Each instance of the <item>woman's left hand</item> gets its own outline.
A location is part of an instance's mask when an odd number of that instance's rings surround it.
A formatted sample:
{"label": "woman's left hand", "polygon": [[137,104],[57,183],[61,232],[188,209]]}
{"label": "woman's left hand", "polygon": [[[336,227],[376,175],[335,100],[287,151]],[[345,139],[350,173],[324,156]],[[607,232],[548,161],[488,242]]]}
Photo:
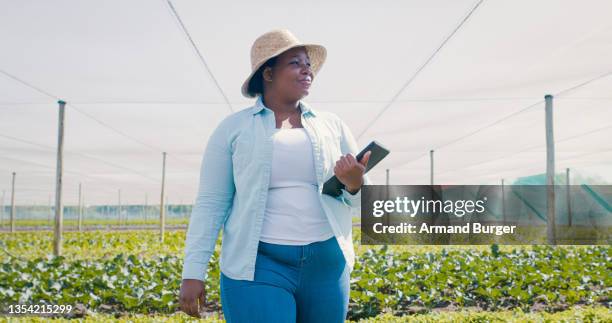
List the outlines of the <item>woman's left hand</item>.
{"label": "woman's left hand", "polygon": [[343,156],[337,161],[334,169],[334,173],[338,180],[345,185],[347,192],[356,193],[363,184],[363,176],[372,151],[367,151],[364,155],[361,161],[357,161],[355,157],[350,153]]}

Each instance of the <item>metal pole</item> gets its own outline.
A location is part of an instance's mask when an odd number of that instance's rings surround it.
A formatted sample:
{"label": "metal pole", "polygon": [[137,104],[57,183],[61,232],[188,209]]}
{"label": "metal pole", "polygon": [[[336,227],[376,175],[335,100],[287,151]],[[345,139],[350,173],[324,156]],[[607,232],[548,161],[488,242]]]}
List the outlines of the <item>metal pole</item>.
{"label": "metal pole", "polygon": [[[389,200],[390,198],[390,189],[389,185],[390,181],[389,174],[389,169],[386,169],[386,200]],[[390,225],[390,215],[387,215],[385,218],[385,225],[388,226]]]}
{"label": "metal pole", "polygon": [[78,231],[81,232],[82,232],[82,185],[83,184],[79,183],[79,200],[78,219]]}
{"label": "metal pole", "polygon": [[434,184],[434,150],[430,150],[430,185],[433,186]]}
{"label": "metal pole", "polygon": [[162,178],[161,192],[160,207],[160,242],[164,242],[165,222],[164,202],[165,180],[166,157],[166,152],[163,152],[163,157]]}
{"label": "metal pole", "polygon": [[546,166],[547,179],[547,236],[549,244],[556,244],[555,229],[555,204],[554,179],[555,167],[554,163],[555,159],[554,142],[553,119],[553,95],[546,95],[545,98],[546,133],[547,155],[546,153],[547,161],[547,168]]}
{"label": "metal pole", "polygon": [[566,195],[567,204],[568,222],[568,226],[571,227],[572,225],[572,220],[571,203],[570,184],[570,169],[566,167],[566,191],[567,197]]}
{"label": "metal pole", "polygon": [[12,174],[12,186],[11,201],[10,222],[10,232],[14,233],[15,231],[15,182],[16,174],[14,171]]}
{"label": "metal pole", "polygon": [[505,225],[506,221],[506,217],[505,200],[505,190],[504,179],[502,179],[501,182],[502,200],[502,221]]}
{"label": "metal pole", "polygon": [[56,181],[55,217],[54,247],[54,255],[59,257],[62,253],[62,249],[63,213],[62,189],[63,179],[63,157],[64,135],[65,113],[65,106],[66,102],[60,100],[58,102],[59,106],[58,135],[57,160]]}

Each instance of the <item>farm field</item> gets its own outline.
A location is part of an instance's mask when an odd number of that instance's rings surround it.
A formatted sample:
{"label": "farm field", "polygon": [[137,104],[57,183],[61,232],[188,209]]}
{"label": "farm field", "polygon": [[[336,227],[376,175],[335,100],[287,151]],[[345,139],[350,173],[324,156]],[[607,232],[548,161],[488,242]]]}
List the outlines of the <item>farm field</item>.
{"label": "farm field", "polygon": [[[547,317],[574,319],[582,316],[605,321],[611,317],[610,302],[612,287],[610,250],[609,246],[410,246],[368,246],[359,244],[360,228],[353,228],[357,260],[351,279],[351,295],[348,319],[353,321],[392,322],[405,320],[432,321],[462,319],[486,320],[494,319],[541,320]],[[154,230],[106,231],[68,232],[64,234],[64,256],[57,258],[50,257],[53,237],[51,232],[0,233],[0,304],[75,304],[78,308],[75,315],[104,319],[117,316],[117,320],[180,322],[189,318],[176,311],[185,236],[185,230],[166,231],[165,242],[160,245],[158,232]],[[220,238],[211,261],[207,290],[207,312],[211,319],[220,317],[218,253],[220,249]]]}
{"label": "farm field", "polygon": [[[90,229],[87,227],[96,226],[126,227],[137,225],[159,226],[159,217],[151,217],[147,219],[139,218],[129,219],[120,223],[116,219],[84,219],[83,224],[85,230]],[[31,229],[41,229],[52,230],[53,222],[45,219],[16,219],[15,222],[16,230]],[[166,218],[165,225],[182,225],[186,226],[188,223],[188,218]],[[63,224],[65,229],[75,229],[78,225],[78,221],[75,219],[64,219]],[[0,228],[0,230],[7,231],[10,229],[8,220],[4,219]]]}

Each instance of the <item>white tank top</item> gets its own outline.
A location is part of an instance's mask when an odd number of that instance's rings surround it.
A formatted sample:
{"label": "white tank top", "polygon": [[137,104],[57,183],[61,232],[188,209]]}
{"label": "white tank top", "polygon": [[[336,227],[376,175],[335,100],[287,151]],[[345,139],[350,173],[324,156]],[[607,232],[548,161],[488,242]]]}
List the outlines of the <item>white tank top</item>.
{"label": "white tank top", "polygon": [[314,158],[311,142],[304,128],[291,128],[289,129],[275,129],[273,136],[273,149],[270,182],[265,212],[260,239],[262,241],[270,243],[290,245],[305,245],[313,242],[326,240],[334,236],[333,232],[319,200]]}

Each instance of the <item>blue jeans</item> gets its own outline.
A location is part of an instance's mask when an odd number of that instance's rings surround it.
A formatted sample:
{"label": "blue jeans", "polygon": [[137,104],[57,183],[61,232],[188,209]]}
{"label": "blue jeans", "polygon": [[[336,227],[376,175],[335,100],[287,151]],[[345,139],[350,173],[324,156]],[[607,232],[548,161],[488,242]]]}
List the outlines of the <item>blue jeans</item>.
{"label": "blue jeans", "polygon": [[221,273],[220,284],[221,299],[224,316],[228,323],[257,322],[327,322],[332,323],[345,321],[348,309],[350,278],[349,270],[335,236],[327,240],[315,242],[301,246],[272,244],[260,241],[256,260],[254,281],[232,279]]}

